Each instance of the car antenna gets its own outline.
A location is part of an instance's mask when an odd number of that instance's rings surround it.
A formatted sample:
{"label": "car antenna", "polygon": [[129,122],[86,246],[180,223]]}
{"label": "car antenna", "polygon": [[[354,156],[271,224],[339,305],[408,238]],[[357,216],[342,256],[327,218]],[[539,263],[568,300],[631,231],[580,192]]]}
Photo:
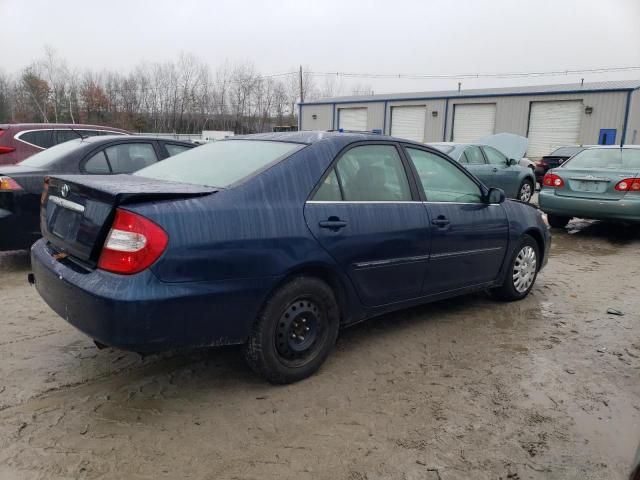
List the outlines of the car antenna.
{"label": "car antenna", "polygon": [[83,140],[86,138],[88,138],[88,135],[87,137],[83,136],[80,132],[76,130],[72,127],[69,127],[69,128],[72,132],[76,134]]}

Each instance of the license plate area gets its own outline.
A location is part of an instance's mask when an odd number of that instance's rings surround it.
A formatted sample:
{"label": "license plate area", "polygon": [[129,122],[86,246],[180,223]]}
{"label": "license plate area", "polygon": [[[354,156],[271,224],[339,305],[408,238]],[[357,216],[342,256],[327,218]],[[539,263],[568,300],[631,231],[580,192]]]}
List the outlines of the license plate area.
{"label": "license plate area", "polygon": [[595,180],[579,179],[571,179],[571,188],[573,191],[589,193],[604,193],[607,188],[608,182],[604,181]]}

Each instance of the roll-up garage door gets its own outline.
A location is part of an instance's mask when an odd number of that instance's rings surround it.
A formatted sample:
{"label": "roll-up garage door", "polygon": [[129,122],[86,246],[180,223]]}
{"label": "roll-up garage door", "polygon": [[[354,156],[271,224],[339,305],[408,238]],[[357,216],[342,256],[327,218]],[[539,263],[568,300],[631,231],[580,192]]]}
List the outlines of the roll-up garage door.
{"label": "roll-up garage door", "polygon": [[528,158],[538,158],[548,154],[558,146],[574,145],[578,143],[583,106],[582,101],[543,101],[531,103],[528,136],[529,141],[527,154]]}
{"label": "roll-up garage door", "polygon": [[367,108],[340,108],[338,115],[338,125],[340,129],[355,131],[367,131]]}
{"label": "roll-up garage door", "polygon": [[403,138],[419,142],[424,142],[424,137],[426,110],[426,106],[400,106],[391,108],[391,135],[396,137]]}
{"label": "roll-up garage door", "polygon": [[496,104],[459,104],[454,106],[453,129],[453,141],[460,143],[472,143],[483,137],[491,135],[495,133]]}

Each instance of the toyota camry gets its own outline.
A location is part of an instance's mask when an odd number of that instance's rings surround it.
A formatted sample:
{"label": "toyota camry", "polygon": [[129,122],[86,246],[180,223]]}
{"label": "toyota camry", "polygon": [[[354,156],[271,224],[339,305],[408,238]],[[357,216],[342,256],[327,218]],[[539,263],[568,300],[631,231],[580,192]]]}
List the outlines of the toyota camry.
{"label": "toyota camry", "polygon": [[520,300],[528,294],[548,256],[550,237],[539,210],[529,205],[505,199],[504,191],[488,188],[456,162],[434,148],[386,136],[335,132],[296,132],[253,135],[212,143],[142,169],[133,175],[49,177],[41,202],[41,226],[44,237],[32,246],[33,283],[46,302],[66,320],[100,344],[143,352],[179,347],[241,344],[248,364],[272,383],[288,383],[307,377],[318,369],[333,347],[340,328],[393,310],[484,290],[503,300]]}

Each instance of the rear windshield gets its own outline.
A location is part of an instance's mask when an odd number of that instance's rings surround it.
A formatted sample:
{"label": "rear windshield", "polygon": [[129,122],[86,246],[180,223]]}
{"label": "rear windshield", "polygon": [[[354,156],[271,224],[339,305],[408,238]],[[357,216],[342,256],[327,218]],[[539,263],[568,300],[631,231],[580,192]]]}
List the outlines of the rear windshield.
{"label": "rear windshield", "polygon": [[31,156],[19,163],[22,165],[33,167],[41,167],[39,168],[50,166],[56,162],[59,158],[76,149],[81,146],[81,139],[77,139],[76,140],[72,140],[57,145]]}
{"label": "rear windshield", "polygon": [[640,170],[640,149],[620,149],[586,149],[576,155],[562,165],[563,168],[595,168]]}
{"label": "rear windshield", "polygon": [[227,140],[210,143],[179,154],[135,172],[136,176],[215,187],[227,187],[280,160],[304,147],[300,144],[282,142],[247,140]]}
{"label": "rear windshield", "polygon": [[449,145],[435,144],[431,144],[429,145],[446,154],[450,153],[454,150],[455,146]]}
{"label": "rear windshield", "polygon": [[582,150],[582,147],[560,147],[548,155],[551,156],[556,156],[569,157],[575,154],[581,150]]}

